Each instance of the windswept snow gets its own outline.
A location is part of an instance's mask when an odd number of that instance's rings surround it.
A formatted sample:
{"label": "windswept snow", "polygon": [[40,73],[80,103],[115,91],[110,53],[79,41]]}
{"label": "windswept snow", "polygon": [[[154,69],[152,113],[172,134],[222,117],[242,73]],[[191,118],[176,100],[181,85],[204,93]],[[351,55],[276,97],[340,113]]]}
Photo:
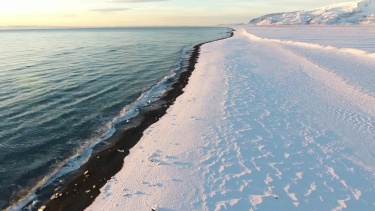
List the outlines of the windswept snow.
{"label": "windswept snow", "polygon": [[309,11],[301,11],[270,14],[254,19],[250,21],[251,24],[262,25],[298,25],[321,24],[330,24],[328,25],[337,24],[368,24],[375,23],[375,5],[374,0],[362,0],[358,1],[343,3],[337,3],[332,5],[326,6]]}
{"label": "windswept snow", "polygon": [[[160,120],[149,128],[125,160],[124,168],[101,189],[102,193],[87,210],[149,210],[156,204],[160,210],[342,210],[346,208],[353,210],[375,210],[375,61],[373,57],[375,46],[374,29],[357,27],[340,28],[340,36],[348,36],[345,42],[329,38],[338,28],[325,28],[323,33],[318,33],[319,27],[292,28],[274,27],[252,27],[238,28],[233,38],[202,45],[201,55],[184,93]],[[357,40],[353,34],[359,31],[364,39]]]}

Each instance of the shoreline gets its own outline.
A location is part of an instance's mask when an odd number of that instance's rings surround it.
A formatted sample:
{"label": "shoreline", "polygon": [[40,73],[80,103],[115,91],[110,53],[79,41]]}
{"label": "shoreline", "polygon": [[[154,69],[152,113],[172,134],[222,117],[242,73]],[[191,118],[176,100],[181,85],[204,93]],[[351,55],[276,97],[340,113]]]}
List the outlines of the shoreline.
{"label": "shoreline", "polygon": [[45,210],[83,210],[91,204],[100,193],[100,188],[104,186],[110,178],[122,169],[124,162],[124,158],[129,155],[130,149],[136,145],[143,135],[143,132],[150,126],[158,121],[166,112],[169,107],[174,104],[177,97],[184,93],[183,89],[188,83],[190,77],[195,68],[200,52],[200,47],[205,44],[232,37],[234,29],[231,29],[229,36],[224,38],[198,44],[193,47],[193,51],[189,58],[187,70],[181,73],[177,80],[165,94],[156,102],[144,108],[140,109],[139,115],[131,119],[129,123],[125,122],[118,125],[115,133],[108,141],[110,146],[101,151],[95,152],[90,156],[90,159],[68,178],[68,180],[61,189],[45,193],[43,198],[52,196],[49,200],[40,201],[43,206],[38,206]]}

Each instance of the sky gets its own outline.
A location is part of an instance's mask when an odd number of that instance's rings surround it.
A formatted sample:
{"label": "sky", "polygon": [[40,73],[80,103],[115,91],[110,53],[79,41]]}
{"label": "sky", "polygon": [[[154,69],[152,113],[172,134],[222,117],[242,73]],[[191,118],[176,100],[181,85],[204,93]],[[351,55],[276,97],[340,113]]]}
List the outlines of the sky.
{"label": "sky", "polygon": [[351,0],[243,0],[0,0],[0,27],[19,26],[47,26],[70,27],[101,27],[124,26],[208,26],[220,24],[243,23],[247,23],[251,19],[269,13],[312,9],[334,3],[346,2]]}

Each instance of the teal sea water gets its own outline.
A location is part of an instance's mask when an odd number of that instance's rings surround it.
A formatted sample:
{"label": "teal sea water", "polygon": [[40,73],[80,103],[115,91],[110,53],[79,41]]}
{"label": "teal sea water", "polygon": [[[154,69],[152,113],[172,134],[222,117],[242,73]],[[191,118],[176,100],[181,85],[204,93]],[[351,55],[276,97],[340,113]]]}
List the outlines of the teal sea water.
{"label": "teal sea water", "polygon": [[88,159],[94,145],[101,142],[113,134],[115,125],[137,115],[137,108],[157,99],[164,92],[168,85],[167,81],[185,69],[194,45],[228,36],[230,32],[228,28],[167,27],[169,28],[126,28],[11,30],[0,31],[0,179],[0,209],[6,208],[14,199],[27,196],[31,200],[36,200],[38,195],[32,194],[36,189],[40,189],[67,173],[76,169]]}

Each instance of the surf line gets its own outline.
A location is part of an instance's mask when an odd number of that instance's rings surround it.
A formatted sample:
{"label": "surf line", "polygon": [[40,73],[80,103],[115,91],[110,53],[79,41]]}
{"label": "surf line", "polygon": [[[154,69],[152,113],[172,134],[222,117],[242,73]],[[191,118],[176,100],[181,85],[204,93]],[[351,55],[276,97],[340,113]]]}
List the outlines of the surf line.
{"label": "surf line", "polygon": [[[108,141],[114,144],[101,151],[92,154],[88,161],[77,170],[74,174],[75,176],[71,178],[58,190],[50,194],[51,197],[40,201],[37,206],[45,210],[83,210],[91,204],[100,193],[100,188],[104,186],[107,182],[122,169],[124,162],[124,158],[130,153],[130,149],[136,145],[143,135],[143,132],[151,125],[155,123],[165,114],[167,110],[183,92],[184,87],[186,86],[198,60],[201,46],[207,43],[213,42],[233,37],[234,33],[234,29],[230,29],[230,33],[227,37],[199,44],[193,47],[193,51],[188,61],[188,66],[186,71],[182,72],[177,80],[165,94],[157,101],[139,110],[139,114],[128,122],[120,124],[115,133]],[[132,125],[125,129],[124,125]]]}

